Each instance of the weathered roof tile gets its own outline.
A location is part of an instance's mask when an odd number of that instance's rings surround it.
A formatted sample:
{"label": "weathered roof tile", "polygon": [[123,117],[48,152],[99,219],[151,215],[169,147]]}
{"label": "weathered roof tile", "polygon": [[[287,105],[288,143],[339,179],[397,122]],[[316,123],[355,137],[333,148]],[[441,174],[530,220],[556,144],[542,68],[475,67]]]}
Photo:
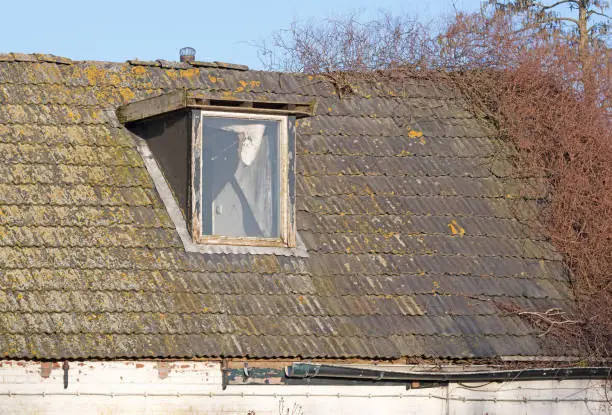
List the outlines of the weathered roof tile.
{"label": "weathered roof tile", "polygon": [[[322,77],[253,71],[239,65],[199,62],[191,63],[129,61],[125,63],[75,62],[51,55],[0,54],[0,352],[8,357],[42,359],[148,357],[273,357],[393,359],[410,356],[470,358],[541,354],[541,345],[529,325],[506,312],[508,306],[542,310],[569,305],[568,289],[560,257],[528,225],[516,220],[516,214],[531,218],[535,203],[514,199],[523,183],[499,179],[505,148],[491,127],[473,118],[455,89],[425,81],[374,85],[357,81],[355,94],[339,98],[332,84]],[[297,141],[297,226],[310,258],[186,253],[144,167],[131,135],[117,120],[114,111],[119,105],[168,92],[183,87],[210,97],[294,101],[317,98],[317,116],[299,121]]]}

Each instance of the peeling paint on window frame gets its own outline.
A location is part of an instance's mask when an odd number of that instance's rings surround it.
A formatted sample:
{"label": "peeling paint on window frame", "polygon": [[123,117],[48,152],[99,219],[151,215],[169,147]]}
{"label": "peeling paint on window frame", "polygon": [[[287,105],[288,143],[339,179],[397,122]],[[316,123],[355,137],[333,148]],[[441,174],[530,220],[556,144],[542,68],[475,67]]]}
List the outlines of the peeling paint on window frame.
{"label": "peeling paint on window frame", "polygon": [[[191,233],[194,243],[205,245],[221,245],[296,248],[295,203],[295,117],[285,115],[257,114],[246,112],[211,111],[207,110],[193,109],[191,113],[192,138],[191,165],[191,191],[189,204],[191,212]],[[279,226],[280,238],[249,237],[235,237],[215,235],[206,235],[202,233],[202,218],[203,210],[201,204],[202,189],[203,183],[202,177],[203,167],[202,148],[203,141],[203,117],[220,118],[234,118],[244,120],[263,120],[279,122],[280,189],[280,221]]]}

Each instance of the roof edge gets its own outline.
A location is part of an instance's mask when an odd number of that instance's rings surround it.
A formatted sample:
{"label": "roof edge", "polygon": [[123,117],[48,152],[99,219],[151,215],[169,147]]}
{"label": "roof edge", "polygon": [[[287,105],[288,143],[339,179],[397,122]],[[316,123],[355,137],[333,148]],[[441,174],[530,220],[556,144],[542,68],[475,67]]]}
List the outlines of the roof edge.
{"label": "roof edge", "polygon": [[51,54],[34,53],[30,54],[10,52],[11,53],[0,53],[0,62],[44,62],[60,64],[69,65],[73,63],[72,59]]}
{"label": "roof edge", "polygon": [[[168,69],[188,69],[194,67],[216,68],[229,70],[242,71],[248,71],[249,67],[247,65],[216,61],[211,62],[201,61],[179,62],[160,59],[151,61],[135,59],[128,59],[125,62],[133,66],[137,66],[160,67]],[[44,53],[29,53],[9,52],[7,53],[0,53],[0,62],[43,62],[69,65],[79,62],[104,62],[106,61],[88,60],[75,60],[65,57]],[[116,64],[121,62],[112,62]]]}
{"label": "roof edge", "polygon": [[226,111],[234,112],[240,110],[245,112],[284,115],[290,115],[300,118],[313,116],[316,109],[316,100],[304,102],[264,101],[240,100],[231,98],[213,98],[200,94],[196,94],[184,89],[179,89],[171,92],[120,106],[116,111],[117,117],[122,124],[138,121],[166,113],[186,108],[197,108],[205,110]]}

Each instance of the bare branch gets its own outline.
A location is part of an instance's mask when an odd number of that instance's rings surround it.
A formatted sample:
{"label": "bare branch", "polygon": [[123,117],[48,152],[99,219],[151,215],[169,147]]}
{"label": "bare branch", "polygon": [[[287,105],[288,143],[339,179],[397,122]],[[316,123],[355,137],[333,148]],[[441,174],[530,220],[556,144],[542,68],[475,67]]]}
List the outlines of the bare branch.
{"label": "bare branch", "polygon": [[545,24],[554,22],[565,21],[571,22],[579,26],[580,22],[576,19],[567,17],[552,17],[547,19],[541,20],[538,21],[539,24]]}
{"label": "bare branch", "polygon": [[546,330],[538,335],[539,337],[543,337],[547,335],[554,328],[565,325],[570,325],[581,324],[582,322],[578,320],[572,320],[562,318],[567,314],[558,308],[551,308],[544,312],[526,311],[518,312],[517,315],[524,316],[530,316],[540,320],[549,325]]}
{"label": "bare branch", "polygon": [[540,8],[542,10],[548,10],[556,7],[562,4],[572,3],[577,4],[578,4],[578,0],[562,0],[557,2],[550,5],[546,5],[542,3],[538,2],[534,2],[533,5]]}
{"label": "bare branch", "polygon": [[607,18],[608,19],[612,19],[612,17],[602,12],[599,12],[595,10],[591,10],[587,12],[587,16],[596,15]]}

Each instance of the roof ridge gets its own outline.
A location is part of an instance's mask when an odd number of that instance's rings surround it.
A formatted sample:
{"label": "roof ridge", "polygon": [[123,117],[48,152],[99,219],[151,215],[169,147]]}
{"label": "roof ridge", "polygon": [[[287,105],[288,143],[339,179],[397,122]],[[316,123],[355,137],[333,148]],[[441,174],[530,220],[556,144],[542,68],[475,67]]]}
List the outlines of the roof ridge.
{"label": "roof ridge", "polygon": [[[159,67],[169,69],[188,69],[194,67],[198,67],[215,68],[242,71],[248,71],[249,67],[246,65],[217,61],[208,62],[206,61],[198,61],[182,62],[170,61],[162,59],[157,59],[152,61],[140,60],[136,58],[124,61],[133,66],[146,66]],[[75,61],[69,58],[52,54],[36,53],[29,53],[9,52],[7,53],[0,53],[0,62],[44,62],[70,65],[77,62],[82,63],[117,63],[121,64],[123,62],[88,60],[81,60]]]}
{"label": "roof ridge", "polygon": [[45,62],[61,64],[70,65],[74,62],[72,59],[65,57],[57,56],[52,54],[32,53],[31,54],[12,52],[7,53],[0,53],[0,61],[11,62]]}
{"label": "roof ridge", "polygon": [[133,66],[145,66],[160,67],[170,69],[188,69],[194,67],[216,68],[243,71],[248,71],[249,67],[245,65],[216,61],[211,62],[205,61],[196,61],[182,62],[170,61],[159,59],[151,61],[147,61],[136,59],[131,59],[126,61],[129,64]]}

